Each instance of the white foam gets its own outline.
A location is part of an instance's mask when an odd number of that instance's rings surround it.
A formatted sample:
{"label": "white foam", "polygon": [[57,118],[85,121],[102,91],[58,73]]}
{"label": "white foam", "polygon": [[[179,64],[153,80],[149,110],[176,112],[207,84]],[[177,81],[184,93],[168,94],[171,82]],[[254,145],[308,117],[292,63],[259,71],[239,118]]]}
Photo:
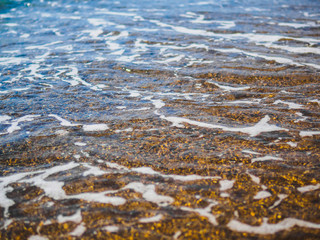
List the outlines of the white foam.
{"label": "white foam", "polygon": [[[250,89],[250,87],[232,87],[223,85],[216,83],[214,83],[214,84],[220,88],[226,91],[238,91]],[[210,81],[210,83],[213,83],[213,82]]]}
{"label": "white foam", "polygon": [[278,45],[270,43],[264,45],[269,48],[270,48],[283,50],[294,53],[303,54],[307,53],[320,54],[320,50],[319,48],[309,47],[295,47],[283,45]]}
{"label": "white foam", "polygon": [[129,97],[138,97],[142,95],[138,92],[140,91],[132,90],[128,90],[130,94]]}
{"label": "white foam", "polygon": [[0,177],[0,187],[1,191],[0,192],[0,207],[1,205],[4,209],[4,216],[7,217],[8,215],[8,211],[9,207],[15,204],[15,202],[7,197],[6,194],[7,192],[11,192],[13,189],[7,185],[10,185],[8,184],[15,182],[20,179],[26,176],[28,174],[24,173],[20,173],[20,174],[11,175],[11,176]]}
{"label": "white foam", "polygon": [[165,104],[162,100],[158,99],[156,100],[151,100],[152,104],[154,105],[156,109],[159,109],[165,106]]}
{"label": "white foam", "polygon": [[203,209],[199,208],[195,209],[187,207],[181,207],[181,210],[192,212],[195,212],[202,216],[207,218],[212,225],[217,226],[218,224],[216,218],[211,212],[211,208],[218,204],[215,202],[210,204],[205,208]]}
{"label": "white foam", "polygon": [[50,239],[44,236],[38,235],[30,235],[32,236],[28,237],[28,240],[48,240]]}
{"label": "white foam", "polygon": [[100,14],[113,15],[119,16],[132,17],[136,17],[139,15],[134,14],[136,13],[122,12],[114,12],[107,9],[101,8],[96,8],[95,11]]}
{"label": "white foam", "polygon": [[61,136],[66,135],[69,133],[68,131],[61,129],[59,130],[58,130],[55,132],[56,134]]}
{"label": "white foam", "polygon": [[269,10],[267,9],[260,8],[254,7],[248,7],[244,8],[245,11],[249,11],[250,12],[254,11],[261,12],[266,12]]}
{"label": "white foam", "polygon": [[155,185],[150,184],[148,185],[144,185],[143,183],[137,182],[133,182],[124,187],[124,189],[132,189],[137,192],[141,193],[143,198],[148,201],[155,203],[160,206],[166,206],[174,202],[174,200],[173,198],[168,196],[158,195],[155,190]]}
{"label": "white foam", "polygon": [[[121,48],[120,44],[113,42],[108,41],[107,44],[109,49],[114,51],[115,50],[121,49]],[[124,51],[123,49],[121,52],[114,52],[111,54],[116,55],[122,55]]]}
{"label": "white foam", "polygon": [[201,24],[210,24],[215,23],[221,25],[221,26],[216,27],[219,29],[229,29],[236,26],[234,21],[224,21],[208,20],[204,20],[204,15],[199,15],[199,17],[194,20],[191,20],[192,23]]}
{"label": "white foam", "polygon": [[313,223],[293,218],[287,218],[280,222],[275,224],[269,224],[268,222],[268,218],[263,218],[263,223],[259,226],[252,226],[241,222],[236,220],[231,220],[227,225],[228,228],[233,231],[242,232],[247,232],[249,233],[265,235],[274,234],[280,231],[287,230],[288,230],[295,226],[310,228],[320,229],[320,224]]}
{"label": "white foam", "polygon": [[167,175],[167,177],[172,178],[175,180],[184,181],[193,181],[205,179],[217,179],[221,177],[212,176],[214,177],[208,176],[206,177],[198,175],[193,174],[191,175]]}
{"label": "white foam", "polygon": [[82,219],[81,211],[79,208],[78,210],[75,214],[68,216],[58,215],[57,220],[60,223],[64,223],[70,221],[77,223],[81,223]]}
{"label": "white foam", "polygon": [[84,163],[82,165],[87,168],[88,168],[83,174],[83,176],[93,175],[94,176],[99,176],[104,175],[110,173],[109,171],[102,170],[98,167],[89,165],[90,164]]}
{"label": "white foam", "polygon": [[271,209],[272,209],[280,204],[284,199],[288,197],[288,195],[284,194],[278,194],[278,198],[279,198],[273,205],[268,208]]}
{"label": "white foam", "polygon": [[93,38],[98,38],[101,33],[102,35],[103,31],[102,29],[88,29],[90,30],[85,30],[82,32],[87,33]]}
{"label": "white foam", "polygon": [[239,105],[246,104],[252,105],[250,104],[257,104],[261,102],[261,99],[255,99],[251,100],[239,100],[226,102],[229,104],[235,104]]}
{"label": "white foam", "polygon": [[74,144],[77,146],[86,146],[87,144],[83,142],[75,142]]}
{"label": "white foam", "polygon": [[309,185],[301,187],[298,187],[297,190],[302,193],[303,193],[316,190],[320,188],[320,184],[316,184],[318,185]]}
{"label": "white foam", "polygon": [[297,147],[298,143],[294,142],[286,142],[289,146],[293,147]]}
{"label": "white foam", "polygon": [[176,26],[168,24],[163,23],[157,20],[150,20],[150,22],[154,23],[159,26],[163,27],[167,27],[172,29],[178,32],[183,33],[195,35],[208,36],[214,36],[215,34],[208,32],[204,30],[195,29],[191,29],[179,26]]}
{"label": "white foam", "polygon": [[308,101],[310,102],[314,102],[320,104],[320,100],[316,99]]}
{"label": "white foam", "polygon": [[252,181],[256,183],[256,184],[260,184],[260,178],[251,174],[248,172],[246,173],[251,177]]}
{"label": "white foam", "polygon": [[276,100],[273,104],[283,104],[288,105],[289,109],[303,109],[304,107],[303,105],[295,103],[284,101],[280,100]]}
{"label": "white foam", "polygon": [[211,124],[201,122],[192,120],[186,118],[178,117],[165,117],[163,114],[159,117],[161,118],[168,121],[173,123],[172,127],[173,126],[178,127],[183,127],[185,126],[181,123],[187,123],[191,125],[195,125],[199,127],[210,128],[215,129],[215,128],[224,130],[225,131],[237,132],[241,132],[249,135],[253,137],[259,135],[260,133],[267,132],[279,131],[281,130],[288,131],[288,129],[282,128],[275,125],[268,124],[270,117],[267,115],[257,123],[255,125],[248,127],[229,127],[221,125]]}
{"label": "white foam", "polygon": [[82,236],[85,231],[86,231],[86,226],[85,228],[84,223],[82,223],[78,225],[70,234],[72,236],[78,236],[78,237]]}
{"label": "white foam", "polygon": [[25,58],[17,57],[12,57],[6,58],[8,57],[3,57],[1,58],[0,59],[0,65],[8,65],[12,64],[17,65],[21,64],[21,63],[26,61],[29,59]]}
{"label": "white foam", "polygon": [[8,134],[15,132],[13,131],[17,131],[21,129],[21,127],[17,125],[22,122],[27,122],[32,121],[36,118],[41,116],[39,115],[27,115],[22,117],[21,117],[11,121],[11,126],[7,129],[7,133],[10,133]]}
{"label": "white foam", "polygon": [[249,150],[242,150],[242,152],[255,155],[261,155],[261,153],[256,152]]}
{"label": "white foam", "polygon": [[232,188],[235,181],[236,180],[221,180],[219,181],[220,187],[220,191],[224,191],[228,190]]}
{"label": "white foam", "polygon": [[104,163],[110,168],[111,168],[119,170],[123,170],[128,171],[129,169],[116,163],[108,162]]}
{"label": "white foam", "polygon": [[[66,171],[80,165],[72,162],[65,165],[52,167],[53,168],[27,173],[20,173],[7,176],[3,177],[0,177],[0,189],[3,189],[0,192],[0,204],[4,209],[4,216],[8,216],[8,210],[10,206],[14,205],[14,201],[6,197],[6,193],[14,190],[10,187],[7,186],[10,184],[16,182],[20,182],[31,183],[40,188],[44,190],[44,191],[47,196],[57,200],[63,199],[67,196],[62,188],[64,184],[63,182],[53,181],[45,181],[46,178],[52,174],[62,171]],[[38,174],[38,175],[32,177],[24,178],[30,174]]]}
{"label": "white foam", "polygon": [[[79,16],[64,15],[63,15],[62,16],[61,14],[60,19],[67,19],[78,20],[82,18]],[[48,15],[51,16],[51,14]]]}
{"label": "white foam", "polygon": [[182,181],[193,181],[205,179],[216,179],[221,177],[214,177],[208,176],[206,177],[198,175],[179,175],[171,174],[165,175],[167,174],[162,174],[159,172],[153,170],[152,168],[148,167],[140,167],[138,168],[132,168],[131,171],[149,175],[158,175],[164,178],[171,178],[175,180]]}
{"label": "white foam", "polygon": [[[177,32],[194,35],[206,36],[213,37],[217,37],[223,39],[237,40],[242,39],[246,39],[251,42],[262,45],[269,44],[273,42],[279,41],[279,40],[284,38],[288,38],[289,37],[278,35],[257,34],[255,33],[244,33],[226,34],[210,32],[204,30],[196,29],[191,29],[184,27],[171,25],[169,24],[163,23],[157,20],[152,20],[149,22],[151,22],[159,26],[164,27],[170,28]],[[290,39],[310,43],[319,43],[320,41],[320,40],[312,38],[291,38],[290,36]]]}
{"label": "white foam", "polygon": [[104,131],[110,128],[108,126],[107,124],[91,124],[89,125],[83,125],[83,130],[86,131],[92,132],[93,131]]}
{"label": "white foam", "polygon": [[57,49],[69,51],[73,50],[73,46],[71,45],[65,45],[63,46],[59,46],[54,49]]}
{"label": "white foam", "polygon": [[152,28],[154,29],[146,28],[134,28],[132,29],[136,31],[149,32],[158,32],[159,30],[160,29],[156,29]]}
{"label": "white foam", "polygon": [[287,58],[280,57],[268,56],[256,53],[254,53],[237,49],[233,48],[228,48],[230,49],[214,49],[221,52],[233,53],[244,54],[249,56],[262,58],[270,61],[274,61],[282,64],[286,64],[300,66],[306,65],[304,66],[310,66],[316,68],[320,68],[320,66],[315,64],[305,63],[299,63]]}
{"label": "white foam", "polygon": [[309,118],[305,116],[304,117],[302,113],[298,112],[294,113],[299,116],[300,117],[302,117],[298,119],[293,122],[298,122],[307,120]]}
{"label": "white foam", "polygon": [[30,36],[30,34],[29,34],[25,33],[27,34],[23,34],[19,37],[24,38],[29,38]]}
{"label": "white foam", "polygon": [[283,159],[278,157],[270,156],[266,155],[266,156],[255,158],[252,159],[251,162],[252,163],[259,161],[268,161],[270,160],[283,161]]}
{"label": "white foam", "polygon": [[185,56],[186,55],[183,54],[179,55],[173,57],[164,59],[165,60],[158,60],[153,62],[162,63],[163,63],[167,64],[173,62],[178,62],[182,60]]}
{"label": "white foam", "polygon": [[[13,219],[9,219],[4,221],[4,224],[3,228],[6,229],[7,229],[9,225],[13,222]],[[5,216],[6,218],[6,215]]]}
{"label": "white foam", "polygon": [[0,19],[9,18],[13,18],[14,16],[8,13],[4,14],[0,14]]}
{"label": "white foam", "polygon": [[8,119],[9,120],[12,118],[10,116],[6,115],[0,115],[0,123],[6,123]]}
{"label": "white foam", "polygon": [[[40,65],[38,64],[32,64],[28,66],[29,67],[22,70],[25,71],[30,71],[29,75],[34,76],[34,77],[42,79],[43,77],[43,75],[42,74],[38,74],[37,72],[40,68]],[[34,80],[33,77],[32,80]]]}
{"label": "white foam", "polygon": [[266,191],[259,191],[254,197],[253,199],[258,200],[270,197],[272,196],[270,192]]}
{"label": "white foam", "polygon": [[156,215],[152,217],[147,218],[143,218],[139,219],[139,222],[144,223],[156,222],[160,221],[163,217],[163,215],[161,214],[157,214],[159,215]]}
{"label": "white foam", "polygon": [[[16,88],[8,90],[2,91],[0,91],[0,94],[6,94],[12,92],[16,92],[25,91],[31,88],[27,87],[25,88]],[[7,82],[9,82],[8,80]]]}
{"label": "white foam", "polygon": [[278,25],[280,26],[284,26],[296,28],[314,27],[318,26],[320,26],[314,23],[315,22],[301,23],[291,23],[279,22]]}
{"label": "white foam", "polygon": [[220,193],[220,197],[227,198],[225,197],[230,197],[230,194],[225,192],[221,192],[223,193]]}
{"label": "white foam", "polygon": [[19,25],[16,23],[7,23],[3,25],[5,25],[10,27],[14,27]]}
{"label": "white foam", "polygon": [[133,130],[133,128],[125,128],[127,129],[119,130],[115,130],[116,133],[125,132],[132,132]]}
{"label": "white foam", "polygon": [[320,133],[320,131],[300,131],[300,136],[303,137],[311,136],[315,135],[319,135]]}
{"label": "white foam", "polygon": [[139,54],[134,54],[136,55],[124,56],[119,57],[115,60],[119,61],[126,62],[130,63],[134,61],[135,59],[136,58],[140,56]]}
{"label": "white foam", "polygon": [[105,191],[103,192],[97,192],[99,193],[94,192],[86,193],[82,193],[75,195],[68,195],[68,198],[73,199],[79,199],[84,200],[90,202],[97,202],[107,204],[111,204],[115,206],[121,205],[125,204],[126,200],[124,198],[120,197],[106,196],[106,194],[114,193],[118,191]]}
{"label": "white foam", "polygon": [[106,226],[101,229],[108,231],[109,232],[118,232],[119,231],[119,227],[118,226],[110,225],[111,226]]}
{"label": "white foam", "polygon": [[235,27],[236,25],[234,21],[213,21],[213,23],[216,23],[222,25],[217,27],[219,29],[229,29]]}
{"label": "white foam", "polygon": [[107,25],[107,22],[103,19],[94,18],[90,18],[88,19],[87,19],[89,23],[95,26],[100,26]]}
{"label": "white foam", "polygon": [[181,231],[177,231],[177,233],[176,231],[173,237],[174,240],[178,239],[179,237],[182,233]]}
{"label": "white foam", "polygon": [[69,121],[66,120],[55,114],[49,114],[50,117],[54,117],[55,118],[59,121],[60,121],[60,125],[65,126],[78,126],[81,124],[74,124]]}

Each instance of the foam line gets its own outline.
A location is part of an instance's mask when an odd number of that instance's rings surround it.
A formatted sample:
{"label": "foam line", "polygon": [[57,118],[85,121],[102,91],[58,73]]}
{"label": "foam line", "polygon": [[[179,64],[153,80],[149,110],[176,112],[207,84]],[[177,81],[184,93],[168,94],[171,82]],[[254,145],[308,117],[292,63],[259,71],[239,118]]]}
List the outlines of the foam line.
{"label": "foam line", "polygon": [[249,135],[252,137],[259,135],[261,133],[265,132],[282,131],[280,130],[288,131],[288,129],[282,128],[275,125],[272,125],[267,122],[270,120],[270,117],[267,115],[263,118],[257,123],[253,126],[247,127],[229,127],[221,125],[212,124],[191,120],[186,118],[178,117],[167,117],[161,114],[160,118],[166,120],[170,122],[172,122],[172,126],[179,127],[184,127],[183,123],[186,123],[200,127],[215,129],[221,129],[225,131],[236,132],[241,132]]}
{"label": "foam line", "polygon": [[106,194],[115,193],[119,191],[105,191],[103,192],[98,192],[82,193],[75,195],[70,195],[66,198],[73,199],[78,199],[87,201],[92,202],[97,202],[105,204],[111,204],[115,206],[121,205],[125,204],[126,200],[123,198],[122,197],[106,196]]}
{"label": "foam line", "polygon": [[25,62],[30,59],[18,57],[12,57],[6,58],[8,57],[3,57],[1,58],[0,59],[0,65],[12,65],[10,64],[18,65],[22,63],[23,62]]}
{"label": "foam line", "polygon": [[159,215],[156,215],[152,217],[147,218],[143,218],[139,219],[139,222],[144,223],[156,222],[160,221],[163,217],[163,215],[161,214],[157,214]]}
{"label": "foam line", "polygon": [[272,196],[270,192],[266,191],[262,190],[264,191],[259,191],[254,197],[253,199],[256,200],[258,200],[270,197]]}
{"label": "foam line", "polygon": [[300,136],[303,137],[309,137],[315,135],[319,135],[320,133],[320,131],[300,131]]}
{"label": "foam line", "polygon": [[72,236],[78,236],[78,237],[82,236],[85,231],[86,231],[86,226],[85,228],[84,223],[82,223],[78,225],[70,234]]}
{"label": "foam line", "polygon": [[39,235],[32,235],[28,237],[28,240],[49,240],[49,238]]}
{"label": "foam line", "polygon": [[201,216],[206,217],[211,224],[215,226],[219,225],[218,224],[216,218],[211,212],[211,208],[216,205],[218,204],[216,203],[217,202],[209,204],[206,208],[203,209],[199,208],[195,209],[187,207],[181,207],[181,210],[192,212],[198,213]]}
{"label": "foam line", "polygon": [[141,167],[137,168],[132,168],[131,171],[137,172],[142,174],[151,175],[158,175],[164,178],[171,178],[175,180],[182,181],[193,181],[205,179],[216,179],[221,177],[217,177],[213,176],[214,177],[208,176],[206,177],[198,175],[181,175],[167,174],[169,175],[162,174],[159,172],[153,170],[152,168],[148,167]]}
{"label": "foam line", "polygon": [[249,52],[234,48],[229,48],[227,49],[214,49],[214,50],[222,52],[244,54],[248,56],[262,58],[269,61],[274,61],[281,64],[285,64],[299,66],[309,66],[318,69],[320,69],[320,65],[309,63],[299,63],[287,58],[281,57],[272,56],[268,56],[256,53]]}
{"label": "foam line", "polygon": [[162,100],[158,99],[156,100],[151,100],[152,104],[154,105],[156,109],[159,109],[165,106],[165,104]]}
{"label": "foam line", "polygon": [[[7,216],[8,214],[8,210],[10,206],[14,205],[14,201],[6,197],[6,193],[11,192],[12,188],[7,186],[10,184],[15,182],[19,182],[32,183],[37,186],[43,189],[47,195],[55,199],[63,198],[66,196],[63,189],[62,190],[63,183],[56,181],[50,181],[50,182],[43,180],[48,177],[48,176],[57,172],[68,170],[79,165],[71,161],[71,163],[64,165],[55,167],[41,171],[41,170],[33,172],[27,173],[20,173],[7,176],[3,177],[0,177],[0,187],[4,191],[0,191],[0,204],[4,209],[4,215]],[[36,174],[40,173],[39,175],[25,179],[25,177],[31,174]]]}
{"label": "foam line", "polygon": [[57,220],[60,223],[64,223],[70,221],[77,223],[81,223],[82,219],[81,211],[79,208],[78,210],[75,214],[68,216],[58,215]]}
{"label": "foam line", "polygon": [[280,26],[285,26],[294,28],[298,28],[313,27],[318,27],[320,26],[314,23],[315,22],[301,23],[292,23],[282,22],[278,22],[280,23],[276,23]]}
{"label": "foam line", "polygon": [[50,117],[54,117],[55,118],[59,121],[60,121],[60,125],[65,126],[78,126],[81,124],[74,124],[69,121],[66,120],[55,114],[49,114]]}
{"label": "foam line", "polygon": [[221,180],[219,181],[220,187],[220,191],[224,191],[228,190],[232,188],[235,181],[236,180]]}
{"label": "foam line", "polygon": [[260,178],[251,174],[248,172],[246,173],[249,175],[253,182],[257,183],[255,184],[260,184]]}
{"label": "foam line", "polygon": [[7,124],[7,121],[11,119],[11,117],[7,115],[0,115],[0,123],[4,123]]}
{"label": "foam line", "polygon": [[180,26],[176,26],[169,24],[164,23],[157,20],[151,20],[149,21],[161,27],[171,28],[174,31],[186,34],[203,36],[214,37],[233,40],[246,39],[251,42],[254,42],[261,45],[268,44],[279,41],[279,40],[284,38],[288,38],[299,41],[306,42],[311,44],[315,44],[320,42],[320,40],[312,38],[296,38],[278,35],[267,35],[265,34],[247,33],[223,34],[205,31],[205,30],[196,29],[192,29]]}
{"label": "foam line", "polygon": [[302,193],[303,193],[316,190],[320,188],[320,184],[316,184],[318,185],[309,185],[301,187],[298,187],[297,190]]}
{"label": "foam line", "polygon": [[124,187],[124,189],[132,189],[137,192],[141,193],[143,198],[148,201],[155,203],[160,206],[166,206],[174,202],[174,200],[172,197],[160,195],[156,193],[155,189],[155,185],[151,184],[147,185],[142,184],[144,183],[136,182],[133,182]]}
{"label": "foam line", "polygon": [[36,118],[41,116],[39,115],[27,115],[22,117],[21,117],[14,120],[10,122],[11,126],[7,129],[7,133],[10,133],[8,134],[15,132],[13,131],[17,131],[21,129],[21,127],[17,125],[22,122],[27,122],[32,121]]}
{"label": "foam line", "polygon": [[283,161],[283,159],[278,157],[270,156],[266,155],[266,156],[255,158],[252,159],[251,162],[252,163],[259,161],[268,161],[270,160]]}
{"label": "foam line", "polygon": [[83,130],[88,132],[103,131],[104,131],[110,128],[108,126],[107,124],[90,124],[88,125],[83,125]]}
{"label": "foam line", "polygon": [[106,226],[101,229],[108,231],[109,232],[118,232],[119,231],[119,227],[118,226],[110,225],[108,226]]}
{"label": "foam line", "polygon": [[295,103],[284,101],[280,100],[276,100],[273,104],[283,104],[288,105],[289,109],[303,109],[304,107],[303,105]]}
{"label": "foam line", "polygon": [[[226,91],[236,91],[247,90],[251,88],[249,87],[233,87],[222,85],[217,83],[213,83],[220,88]],[[209,81],[208,82],[212,83],[214,82]]]}
{"label": "foam line", "polygon": [[271,209],[272,209],[279,205],[284,199],[288,197],[288,195],[284,194],[278,194],[278,198],[279,198],[276,202],[275,201],[273,205],[268,208]]}
{"label": "foam line", "polygon": [[236,220],[231,220],[227,225],[228,228],[233,231],[242,232],[246,232],[256,234],[267,235],[274,234],[280,231],[288,230],[295,226],[310,228],[320,229],[320,224],[313,223],[306,221],[293,218],[287,218],[280,222],[275,224],[269,224],[268,222],[268,218],[263,218],[263,223],[259,226],[252,226],[241,222]]}

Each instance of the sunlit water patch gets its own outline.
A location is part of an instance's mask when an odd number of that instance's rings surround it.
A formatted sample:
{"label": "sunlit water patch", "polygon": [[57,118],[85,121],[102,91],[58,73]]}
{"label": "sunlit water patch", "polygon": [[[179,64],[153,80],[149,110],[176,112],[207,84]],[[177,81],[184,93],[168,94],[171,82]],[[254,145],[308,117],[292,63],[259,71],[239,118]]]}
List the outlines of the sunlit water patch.
{"label": "sunlit water patch", "polygon": [[37,0],[33,1],[0,1],[0,169],[0,215],[1,239],[53,239],[69,237],[79,239],[295,239],[317,239],[320,234],[319,111],[320,4],[316,1],[231,1],[50,1]]}

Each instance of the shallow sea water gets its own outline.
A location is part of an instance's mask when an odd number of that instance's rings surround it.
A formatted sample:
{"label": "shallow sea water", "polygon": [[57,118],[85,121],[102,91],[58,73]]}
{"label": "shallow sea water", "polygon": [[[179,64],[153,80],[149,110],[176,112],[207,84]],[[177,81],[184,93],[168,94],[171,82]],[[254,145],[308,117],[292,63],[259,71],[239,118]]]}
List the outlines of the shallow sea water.
{"label": "shallow sea water", "polygon": [[308,0],[248,1],[225,0],[207,1],[184,0],[170,1],[72,1],[0,1],[0,239],[319,239],[320,233],[320,118],[319,114],[320,38],[320,2]]}

